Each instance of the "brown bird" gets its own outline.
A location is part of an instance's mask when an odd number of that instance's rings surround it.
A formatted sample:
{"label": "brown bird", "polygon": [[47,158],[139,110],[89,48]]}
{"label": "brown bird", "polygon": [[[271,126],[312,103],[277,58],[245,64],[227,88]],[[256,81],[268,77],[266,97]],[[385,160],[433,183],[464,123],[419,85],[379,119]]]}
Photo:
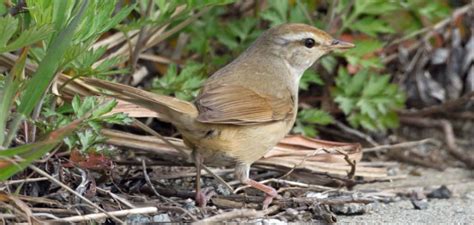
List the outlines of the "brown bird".
{"label": "brown bird", "polygon": [[298,91],[299,82],[303,72],[322,56],[336,49],[343,49],[354,48],[353,44],[337,40],[323,31],[311,26],[303,24],[284,24],[272,28],[263,33],[249,48],[233,61],[213,74],[204,84],[200,93],[193,103],[166,96],[154,94],[128,86],[95,79],[84,79],[88,83],[114,92],[114,96],[123,100],[146,107],[159,113],[165,121],[172,123],[181,134],[186,145],[193,149],[193,156],[197,169],[196,200],[200,206],[205,205],[207,200],[206,195],[201,191],[199,183],[201,164],[216,166],[235,165],[235,176],[243,183],[263,191],[266,195],[263,205],[265,209],[277,195],[276,190],[271,187],[255,181],[249,178],[249,171],[251,164],[260,158],[277,144],[293,127],[297,113]]}

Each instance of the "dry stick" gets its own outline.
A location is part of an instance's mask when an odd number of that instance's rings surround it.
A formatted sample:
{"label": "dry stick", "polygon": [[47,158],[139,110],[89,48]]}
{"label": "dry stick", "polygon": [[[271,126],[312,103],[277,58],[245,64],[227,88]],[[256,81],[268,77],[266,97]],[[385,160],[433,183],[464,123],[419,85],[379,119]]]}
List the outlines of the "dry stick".
{"label": "dry stick", "polygon": [[142,50],[142,52],[146,49],[159,43],[167,38],[171,36],[180,30],[184,28],[193,22],[198,18],[209,11],[212,8],[208,7],[205,7],[200,11],[190,17],[184,21],[175,26],[169,30],[161,34],[157,37],[155,36],[151,36],[148,41],[147,41],[145,46]]}
{"label": "dry stick", "polygon": [[151,182],[151,181],[146,170],[146,165],[145,160],[142,160],[143,173],[146,181],[148,185],[152,190],[157,197],[161,200],[167,202],[173,202],[173,201],[163,196],[157,192],[157,191]]}
{"label": "dry stick", "polygon": [[311,154],[307,154],[300,162],[300,163],[295,164],[289,171],[280,177],[280,179],[282,179],[288,176],[301,165],[310,157],[314,156],[317,152],[321,150],[324,151],[324,149],[320,148],[318,148],[314,150]]}
{"label": "dry stick", "polygon": [[424,139],[416,141],[411,141],[390,145],[382,145],[370,148],[364,148],[363,151],[365,153],[369,152],[373,152],[387,150],[399,149],[410,148],[426,144],[432,144],[439,147],[440,143],[438,140],[431,138],[426,138],[428,139]]}
{"label": "dry stick", "polygon": [[275,212],[279,210],[279,206],[272,206],[267,209],[259,211],[252,209],[241,209],[223,213],[201,220],[192,224],[196,225],[199,225],[214,224],[225,221],[238,218],[259,218]]}
{"label": "dry stick", "polygon": [[348,133],[356,136],[365,140],[369,143],[374,146],[378,146],[379,144],[372,139],[373,138],[355,129],[351,128],[336,120],[334,122],[337,127],[344,131]]}
{"label": "dry stick", "polygon": [[32,211],[38,213],[46,213],[63,214],[67,214],[72,215],[76,214],[77,215],[78,213],[74,211],[69,209],[51,208],[31,208]]}
{"label": "dry stick", "polygon": [[428,168],[432,168],[436,169],[440,171],[444,171],[446,169],[446,165],[442,163],[436,163],[430,160],[425,160],[425,157],[416,157],[416,155],[412,155],[415,153],[410,152],[408,152],[413,154],[406,155],[407,152],[395,151],[394,151],[387,154],[392,158],[398,160],[396,161],[401,161],[409,163],[416,165],[419,165]]}
{"label": "dry stick", "polygon": [[127,200],[107,190],[103,189],[99,187],[96,187],[97,190],[101,192],[105,193],[109,195],[114,199],[122,203],[131,208],[136,208],[136,206],[135,206]]}
{"label": "dry stick", "polygon": [[[20,210],[12,205],[8,203],[8,204],[4,202],[0,202],[0,209],[4,210],[8,210],[9,212],[13,212],[17,219],[19,219],[18,217],[20,216],[26,218],[24,219],[28,219],[29,218],[27,214],[23,211]],[[0,214],[0,219],[3,219],[2,214]],[[10,217],[6,217],[4,218],[8,218]],[[5,215],[4,213],[3,215]]]}
{"label": "dry stick", "polygon": [[[144,207],[142,208],[137,208],[124,210],[109,212],[107,214],[103,213],[99,213],[91,214],[61,218],[60,221],[71,222],[88,221],[90,220],[95,221],[106,218],[109,216],[114,216],[112,217],[121,216],[125,216],[135,214],[140,214],[157,213],[158,209],[155,207]],[[54,221],[49,221],[52,222],[56,222]]]}
{"label": "dry stick", "polygon": [[[170,146],[174,148],[179,152],[188,160],[189,156],[184,149],[176,145],[175,145],[161,135],[138,120],[134,119],[134,124],[136,125],[145,131],[159,138],[164,142]],[[201,166],[205,171],[216,179],[227,188],[228,188],[229,191],[233,192],[234,190],[231,186],[218,175],[213,172],[213,171],[203,164],[201,164]]]}
{"label": "dry stick", "polygon": [[[135,49],[134,47],[133,52],[130,56],[130,70],[131,68],[130,74],[133,74],[135,70],[136,65],[138,61],[140,52],[141,52],[141,49],[144,44],[143,42],[145,33],[148,31],[147,26],[143,26],[140,30],[138,34],[138,38],[136,43],[135,44]],[[149,1],[147,5],[147,7],[146,12],[142,12],[142,16],[146,18],[151,14],[151,12],[153,1]]]}
{"label": "dry stick", "polygon": [[330,15],[326,17],[325,23],[326,25],[325,30],[331,31],[332,29],[333,23],[334,25],[334,20],[336,12],[336,7],[338,4],[339,3],[338,0],[333,0],[329,6],[328,12],[327,15]]}
{"label": "dry stick", "polygon": [[357,164],[356,160],[351,160],[349,156],[345,153],[341,151],[336,149],[337,152],[344,155],[344,160],[350,165],[351,169],[347,174],[348,179],[353,180],[354,174],[355,176],[356,168],[356,164]]}
{"label": "dry stick", "polygon": [[446,120],[435,120],[416,117],[400,117],[400,122],[418,126],[427,127],[437,127],[442,129],[445,135],[445,139],[448,151],[457,159],[464,163],[468,168],[474,168],[474,156],[469,155],[467,152],[464,152],[458,148],[451,123]]}
{"label": "dry stick", "polygon": [[44,177],[40,177],[38,178],[29,178],[17,180],[13,180],[9,181],[0,182],[0,184],[9,185],[22,183],[35,182],[48,180],[48,178]]}
{"label": "dry stick", "polygon": [[474,98],[474,91],[472,91],[454,100],[448,101],[442,104],[428,107],[418,110],[406,111],[402,111],[399,113],[403,116],[425,116],[437,113],[442,113],[461,106],[465,104],[467,102]]}
{"label": "dry stick", "polygon": [[[303,188],[311,188],[318,189],[328,191],[338,190],[337,189],[329,187],[318,185],[308,184],[300,182],[286,180],[278,178],[271,178],[266,180],[260,181],[260,183],[264,184],[272,182],[275,183],[286,185],[291,185]],[[238,193],[239,191],[252,187],[249,185],[245,185],[235,189],[234,193]]]}
{"label": "dry stick", "polygon": [[37,167],[33,165],[31,165],[28,167],[41,175],[46,177],[54,183],[60,186],[79,198],[95,208],[104,213],[104,215],[108,216],[114,219],[124,225],[124,221],[121,220],[115,216],[110,214],[106,211],[88,199],[81,195],[76,192],[68,186],[64,184],[44,171]]}

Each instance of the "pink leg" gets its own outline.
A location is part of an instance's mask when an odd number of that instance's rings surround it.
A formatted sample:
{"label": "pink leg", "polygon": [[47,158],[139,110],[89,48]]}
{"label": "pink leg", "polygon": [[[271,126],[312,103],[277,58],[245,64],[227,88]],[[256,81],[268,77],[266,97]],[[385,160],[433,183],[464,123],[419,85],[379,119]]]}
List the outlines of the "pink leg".
{"label": "pink leg", "polygon": [[265,198],[263,202],[263,209],[266,209],[271,203],[273,199],[274,198],[278,196],[278,195],[277,191],[273,188],[269,186],[263,184],[249,178],[249,174],[250,166],[249,164],[239,163],[237,163],[236,166],[235,172],[236,178],[240,180],[243,184],[246,184],[264,192],[265,194]]}
{"label": "pink leg", "polygon": [[213,188],[207,188],[201,189],[200,181],[201,177],[201,165],[203,161],[203,160],[200,154],[194,151],[193,154],[196,170],[195,193],[195,200],[198,206],[202,208],[203,207],[205,207],[210,199],[216,193],[211,189]]}
{"label": "pink leg", "polygon": [[277,191],[273,188],[269,186],[263,184],[251,179],[249,179],[244,183],[251,186],[255,188],[264,192],[265,193],[265,197],[263,203],[263,209],[267,209],[273,200],[273,198],[277,197],[278,195]]}

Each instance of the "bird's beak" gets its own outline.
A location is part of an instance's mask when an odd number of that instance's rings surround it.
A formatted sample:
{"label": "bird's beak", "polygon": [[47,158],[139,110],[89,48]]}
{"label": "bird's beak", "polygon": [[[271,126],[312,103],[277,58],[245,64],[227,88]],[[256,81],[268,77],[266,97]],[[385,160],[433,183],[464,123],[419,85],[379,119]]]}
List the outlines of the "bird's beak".
{"label": "bird's beak", "polygon": [[335,39],[331,42],[330,48],[333,49],[340,49],[342,50],[354,48],[356,46],[352,43],[343,41]]}

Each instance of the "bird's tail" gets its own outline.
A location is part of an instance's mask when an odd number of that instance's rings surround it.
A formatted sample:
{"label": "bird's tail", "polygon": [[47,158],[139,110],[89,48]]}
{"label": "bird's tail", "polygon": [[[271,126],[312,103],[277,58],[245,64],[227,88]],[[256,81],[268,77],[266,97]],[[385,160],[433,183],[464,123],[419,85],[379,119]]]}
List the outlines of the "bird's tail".
{"label": "bird's tail", "polygon": [[144,107],[158,113],[160,118],[165,121],[173,123],[175,125],[180,125],[192,123],[198,114],[198,111],[194,104],[189,102],[168,96],[156,94],[136,88],[127,85],[105,81],[103,80],[92,78],[81,78],[85,83],[108,91],[107,95]]}

